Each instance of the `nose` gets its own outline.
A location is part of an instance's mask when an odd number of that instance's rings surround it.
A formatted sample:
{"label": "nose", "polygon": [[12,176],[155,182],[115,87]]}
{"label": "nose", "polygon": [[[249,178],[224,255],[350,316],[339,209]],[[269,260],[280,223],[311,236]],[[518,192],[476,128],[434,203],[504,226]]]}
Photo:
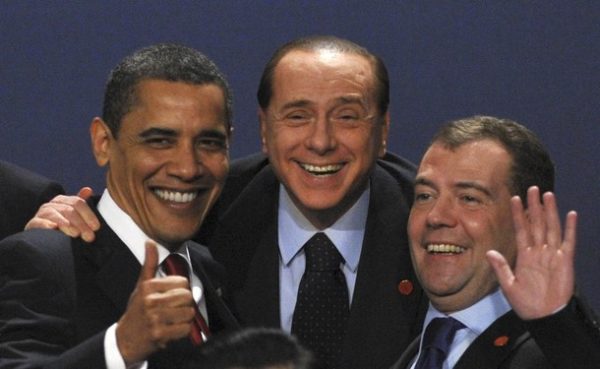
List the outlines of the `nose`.
{"label": "nose", "polygon": [[178,146],[174,151],[168,167],[168,174],[187,182],[192,181],[201,176],[203,171],[203,165],[200,151],[195,149],[193,143],[186,143]]}
{"label": "nose", "polygon": [[311,125],[311,130],[306,140],[306,147],[320,155],[324,155],[330,151],[335,149],[337,142],[335,137],[334,126],[326,117],[318,117]]}
{"label": "nose", "polygon": [[433,202],[427,214],[427,227],[435,229],[445,227],[453,227],[457,224],[457,220],[455,210],[455,206],[454,201],[450,198],[440,196]]}

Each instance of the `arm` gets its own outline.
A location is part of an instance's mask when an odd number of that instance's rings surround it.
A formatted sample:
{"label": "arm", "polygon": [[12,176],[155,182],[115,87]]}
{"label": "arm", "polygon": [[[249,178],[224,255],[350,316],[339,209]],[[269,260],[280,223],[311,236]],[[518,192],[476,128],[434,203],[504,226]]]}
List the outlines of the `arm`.
{"label": "arm", "polygon": [[42,205],[32,219],[25,226],[26,230],[37,228],[48,229],[57,229],[69,236],[76,238],[81,236],[84,241],[91,242],[95,239],[94,232],[99,229],[100,224],[97,218],[86,202],[86,201],[93,193],[92,189],[88,187],[84,187],[78,192],[77,196],[68,196],[60,195],[55,197],[50,201]]}
{"label": "arm", "polygon": [[[48,368],[70,368],[105,369],[104,346],[105,328],[83,340],[78,335],[78,324],[73,318],[78,310],[73,259],[70,242],[63,242],[66,238],[61,233],[39,230],[7,239],[0,244],[0,368],[13,368],[18,365],[19,369]],[[181,277],[154,278],[157,266],[157,253],[154,247],[147,258],[125,312],[118,322],[116,335],[118,348],[126,364],[144,361],[152,353],[166,346],[168,342],[184,337],[189,333],[191,320],[193,316],[193,298],[186,279]],[[27,241],[37,233],[36,244]],[[23,268],[22,265],[35,265],[35,268]],[[46,243],[54,243],[55,247],[47,247]]]}
{"label": "arm", "polygon": [[512,199],[512,210],[516,234],[517,250],[517,260],[513,271],[501,254],[494,251],[488,252],[488,259],[492,265],[504,293],[516,314],[525,321],[527,328],[546,357],[558,368],[595,368],[600,362],[600,325],[594,312],[579,298],[575,295],[574,257],[576,240],[576,213],[572,211],[567,214],[563,238],[555,197],[552,193],[545,193],[541,204],[538,187],[531,187],[528,192],[528,210],[524,209],[518,196]]}
{"label": "arm", "polygon": [[[54,367],[67,368],[104,368],[102,354],[102,331],[76,346],[76,329],[72,319],[75,312],[75,290],[73,260],[70,250],[71,244],[65,241],[65,237],[57,233],[44,231],[38,231],[28,234],[21,234],[9,238],[0,243],[0,368],[13,368],[17,366],[21,369],[38,368],[53,361],[57,363]],[[44,242],[59,241],[51,252],[45,252]],[[36,267],[22,268],[25,264]]]}

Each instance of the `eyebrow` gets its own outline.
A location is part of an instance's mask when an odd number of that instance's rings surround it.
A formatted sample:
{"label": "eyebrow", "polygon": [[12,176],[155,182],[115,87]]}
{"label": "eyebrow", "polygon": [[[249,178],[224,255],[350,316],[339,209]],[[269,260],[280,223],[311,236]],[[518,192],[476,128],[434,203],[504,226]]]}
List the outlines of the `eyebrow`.
{"label": "eyebrow", "polygon": [[304,99],[300,100],[295,100],[287,103],[282,106],[282,110],[288,109],[291,108],[299,108],[308,106],[312,103],[308,100]]}
{"label": "eyebrow", "polygon": [[138,136],[142,138],[145,138],[155,136],[167,136],[172,137],[177,135],[177,134],[174,130],[170,129],[166,129],[162,128],[153,127],[141,132]]}
{"label": "eyebrow", "polygon": [[360,106],[365,106],[365,104],[364,99],[358,96],[354,96],[353,95],[349,96],[343,96],[336,99],[337,102],[344,104],[349,104],[356,103],[362,105]]}
{"label": "eyebrow", "polygon": [[489,197],[492,197],[492,194],[488,188],[478,183],[471,181],[463,181],[465,182],[460,182],[455,186],[462,189],[474,189],[479,191],[485,194]]}
{"label": "eyebrow", "polygon": [[[364,100],[358,96],[349,95],[347,96],[342,96],[335,99],[336,103],[341,104],[348,104],[357,103],[364,107],[365,103]],[[282,110],[292,108],[299,108],[306,107],[312,104],[311,100],[303,99],[295,100],[287,103],[283,105]]]}
{"label": "eyebrow", "polygon": [[[483,193],[489,197],[493,197],[492,194],[488,188],[476,182],[472,181],[462,181],[457,183],[454,187],[461,189],[474,189],[479,191]],[[438,187],[431,181],[422,177],[418,177],[420,178],[416,178],[414,186],[421,185],[428,186],[434,188]]]}
{"label": "eyebrow", "polygon": [[[168,137],[175,137],[179,134],[175,130],[162,128],[153,127],[141,132],[139,135],[140,138],[145,138],[157,136]],[[215,138],[225,140],[227,139],[227,135],[224,133],[216,129],[205,129],[200,132],[198,136],[211,138]]]}

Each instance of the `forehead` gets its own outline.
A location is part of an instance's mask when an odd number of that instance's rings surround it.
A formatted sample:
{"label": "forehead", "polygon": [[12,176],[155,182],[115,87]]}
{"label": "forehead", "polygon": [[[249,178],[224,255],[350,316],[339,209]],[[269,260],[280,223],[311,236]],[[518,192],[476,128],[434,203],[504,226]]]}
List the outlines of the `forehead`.
{"label": "forehead", "polygon": [[315,51],[293,50],[284,56],[279,62],[274,70],[273,87],[274,98],[292,98],[299,97],[316,99],[325,95],[349,93],[358,93],[365,95],[374,93],[374,72],[370,61],[361,55],[330,50],[319,50]]}
{"label": "forehead", "polygon": [[422,160],[417,175],[417,180],[425,179],[429,182],[439,185],[446,185],[453,186],[463,182],[478,182],[485,185],[492,186],[504,185],[508,186],[510,178],[510,170],[512,163],[511,157],[507,150],[497,141],[488,139],[466,142],[453,150],[439,143],[435,143],[429,147]]}
{"label": "forehead", "polygon": [[200,117],[206,117],[207,121],[216,119],[220,122],[225,123],[225,101],[223,90],[217,84],[193,84],[187,83],[152,79],[140,81],[136,86],[134,103],[131,109],[130,113],[159,114],[165,116],[170,116],[174,119],[185,114],[191,114]]}
{"label": "forehead", "polygon": [[155,103],[159,100],[168,101],[173,105],[173,108],[181,107],[186,104],[197,103],[200,105],[210,106],[216,109],[225,109],[225,100],[224,93],[221,87],[216,84],[211,83],[201,84],[196,84],[178,81],[173,81],[158,79],[144,79],[136,84],[134,90],[136,103],[150,105],[150,102]]}

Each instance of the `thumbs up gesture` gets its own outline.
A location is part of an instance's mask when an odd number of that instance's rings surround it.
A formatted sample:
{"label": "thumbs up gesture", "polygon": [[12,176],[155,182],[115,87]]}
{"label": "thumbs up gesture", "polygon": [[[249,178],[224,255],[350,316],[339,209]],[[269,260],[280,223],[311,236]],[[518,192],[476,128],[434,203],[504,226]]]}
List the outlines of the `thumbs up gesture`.
{"label": "thumbs up gesture", "polygon": [[151,354],[161,348],[165,348],[168,342],[187,336],[190,332],[192,320],[194,316],[194,301],[186,278],[178,276],[155,277],[158,269],[158,251],[156,245],[153,241],[147,241],[145,247],[145,259],[135,288],[131,295],[126,311],[118,322],[116,330],[117,345],[126,365],[143,361]]}

